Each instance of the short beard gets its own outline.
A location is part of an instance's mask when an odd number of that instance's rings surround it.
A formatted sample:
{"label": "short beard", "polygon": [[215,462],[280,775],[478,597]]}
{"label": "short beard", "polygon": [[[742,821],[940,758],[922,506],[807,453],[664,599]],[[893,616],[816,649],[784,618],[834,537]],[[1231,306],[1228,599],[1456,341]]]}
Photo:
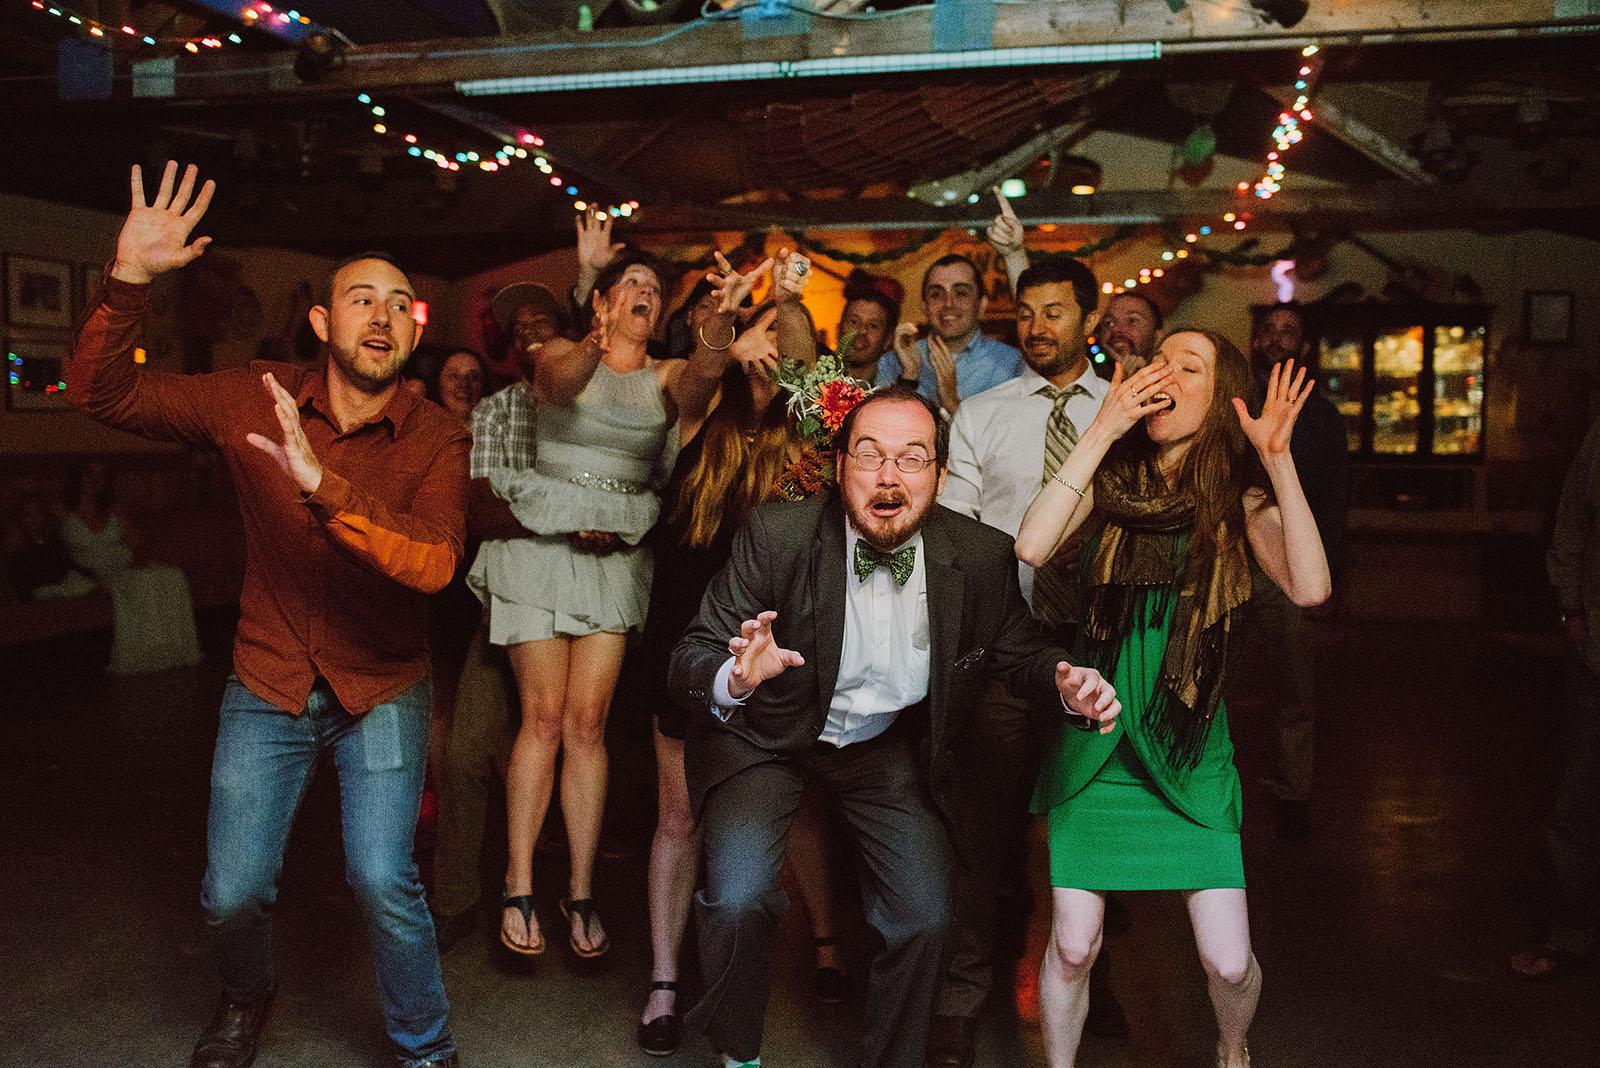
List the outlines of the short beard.
{"label": "short beard", "polygon": [[357,352],[329,344],[329,357],[339,368],[351,385],[362,392],[374,396],[382,393],[397,381],[408,354],[400,354],[393,349],[390,353],[392,359],[385,377],[378,377],[359,368]]}
{"label": "short beard", "polygon": [[893,540],[885,542],[867,526],[867,522],[872,519],[870,512],[866,512],[866,521],[859,515],[856,508],[848,501],[844,502],[848,522],[860,538],[879,551],[886,552],[904,544],[922,530],[931,518],[935,501],[930,500],[918,511],[911,511],[914,503],[908,496],[906,504],[908,511],[896,520],[897,524],[893,529]]}

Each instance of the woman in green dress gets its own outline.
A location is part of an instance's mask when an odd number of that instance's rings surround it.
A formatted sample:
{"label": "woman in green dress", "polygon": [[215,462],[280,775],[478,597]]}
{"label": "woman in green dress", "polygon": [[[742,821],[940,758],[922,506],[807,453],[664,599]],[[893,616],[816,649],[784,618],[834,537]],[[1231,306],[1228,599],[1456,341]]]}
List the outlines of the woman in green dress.
{"label": "woman in green dress", "polygon": [[1249,1065],[1246,1037],[1260,991],[1260,969],[1251,951],[1239,835],[1240,787],[1220,693],[1232,613],[1250,596],[1250,554],[1297,605],[1318,605],[1331,591],[1327,561],[1289,451],[1290,431],[1312,385],[1291,362],[1274,368],[1258,418],[1249,413],[1259,392],[1240,350],[1215,332],[1180,328],[1166,334],[1152,363],[1123,380],[1119,369],[1101,409],[1060,469],[1045,483],[1023,519],[1016,545],[1021,560],[1036,565],[1080,543],[1079,572],[1089,592],[1082,630],[1100,669],[1114,684],[1125,709],[1114,730],[1104,735],[1064,732],[1045,759],[1034,808],[1049,815],[1054,930],[1041,968],[1041,1004],[1049,1062],[1058,1068],[1074,1065],[1087,1008],[1090,967],[1100,948],[1106,892],[1166,888],[1183,891],[1219,1029],[1217,1064],[1223,1068]]}

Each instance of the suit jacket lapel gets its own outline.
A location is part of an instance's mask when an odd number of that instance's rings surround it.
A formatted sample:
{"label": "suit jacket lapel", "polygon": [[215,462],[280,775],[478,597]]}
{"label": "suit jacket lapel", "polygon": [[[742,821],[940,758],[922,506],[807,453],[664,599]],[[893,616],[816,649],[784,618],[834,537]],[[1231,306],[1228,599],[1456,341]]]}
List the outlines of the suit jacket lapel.
{"label": "suit jacket lapel", "polygon": [[934,514],[923,530],[928,611],[931,641],[929,687],[932,739],[936,753],[949,741],[944,735],[953,723],[947,707],[950,690],[950,671],[959,653],[961,622],[965,606],[965,574],[953,565],[958,550],[941,517],[941,509],[935,506]]}
{"label": "suit jacket lapel", "polygon": [[812,549],[811,567],[814,642],[812,647],[815,657],[819,707],[824,718],[832,702],[841,662],[844,636],[846,600],[845,519],[842,505],[835,499],[822,508]]}

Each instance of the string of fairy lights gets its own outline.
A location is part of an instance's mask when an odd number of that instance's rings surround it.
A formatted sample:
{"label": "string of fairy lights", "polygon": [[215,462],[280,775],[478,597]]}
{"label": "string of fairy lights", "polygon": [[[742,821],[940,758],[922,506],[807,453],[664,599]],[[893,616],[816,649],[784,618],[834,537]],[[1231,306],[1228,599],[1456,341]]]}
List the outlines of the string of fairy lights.
{"label": "string of fairy lights", "polygon": [[397,138],[405,144],[407,156],[425,160],[444,171],[459,172],[465,167],[487,173],[501,172],[521,161],[528,161],[545,176],[550,185],[571,199],[574,211],[608,215],[613,218],[630,217],[641,209],[637,200],[606,206],[587,200],[576,185],[556,172],[555,165],[547,152],[540,152],[545,146],[545,140],[533,132],[521,130],[511,139],[504,142],[490,156],[471,150],[451,152],[425,145],[417,134],[390,127],[388,109],[367,93],[360,93],[355,100],[369,110],[374,121],[371,128],[375,134]]}
{"label": "string of fairy lights", "polygon": [[[1304,124],[1315,119],[1310,105],[1322,64],[1319,45],[1309,44],[1300,53],[1301,62],[1293,87],[1297,95],[1289,106],[1278,114],[1277,123],[1271,134],[1272,148],[1266,152],[1261,177],[1254,182],[1240,181],[1235,188],[1240,195],[1252,194],[1262,201],[1270,200],[1280,190],[1287,173],[1283,158],[1287,152],[1304,139]],[[1170,241],[1160,254],[1161,263],[1170,264],[1189,258],[1191,247],[1198,246],[1202,239],[1218,232],[1241,232],[1247,229],[1253,215],[1250,211],[1240,209],[1225,212],[1217,224],[1205,224],[1183,233],[1181,239]],[[1129,275],[1121,285],[1109,281],[1101,284],[1102,292],[1109,294],[1122,293],[1165,276],[1166,268],[1158,264],[1138,269],[1137,275]]]}
{"label": "string of fairy lights", "polygon": [[[518,161],[529,160],[546,177],[552,187],[571,199],[574,210],[628,218],[641,209],[637,200],[606,206],[587,198],[573,181],[557,173],[548,153],[538,151],[546,146],[543,138],[525,130],[487,154],[475,150],[451,151],[424,145],[418,134],[391,128],[386,107],[373,101],[369,93],[360,93],[356,99],[375,118],[372,129],[375,134],[399,138],[406,146],[406,155],[426,161],[445,171],[460,172],[463,167],[491,174],[507,169]],[[110,25],[48,0],[26,0],[30,7],[42,14],[65,21],[88,35],[109,40],[125,39],[143,47],[178,47],[195,54],[206,48],[217,49],[245,43],[240,33],[191,37],[159,37],[144,33],[130,25]],[[292,8],[280,8],[265,2],[250,2],[241,6],[238,17],[244,25],[280,35],[287,30],[321,29],[309,17]]]}
{"label": "string of fairy lights", "polygon": [[[108,41],[123,40],[145,47],[180,47],[191,53],[199,53],[202,48],[221,49],[230,45],[242,45],[245,39],[237,32],[220,35],[165,37],[142,32],[131,25],[107,23],[83,14],[69,7],[44,0],[26,0],[29,7],[45,15],[63,20],[93,37],[103,38]],[[239,18],[245,25],[277,33],[293,24],[297,28],[314,26],[310,18],[293,9],[279,9],[266,2],[255,2],[241,6]]]}

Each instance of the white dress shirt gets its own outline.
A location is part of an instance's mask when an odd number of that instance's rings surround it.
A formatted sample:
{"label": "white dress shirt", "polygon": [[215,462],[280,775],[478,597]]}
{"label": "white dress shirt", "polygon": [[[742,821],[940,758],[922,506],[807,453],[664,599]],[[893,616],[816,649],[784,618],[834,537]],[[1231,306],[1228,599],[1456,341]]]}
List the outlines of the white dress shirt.
{"label": "white dress shirt", "polygon": [[[952,422],[947,480],[939,503],[1015,537],[1026,510],[1043,483],[1045,428],[1054,403],[1043,390],[1051,384],[1029,366],[1021,375],[963,401]],[[1075,382],[1089,391],[1069,397],[1064,410],[1080,433],[1087,429],[1109,390],[1109,384],[1087,367]],[[1019,562],[1019,577],[1024,598],[1031,601],[1033,568]]]}
{"label": "white dress shirt", "polygon": [[[856,577],[853,563],[858,534],[846,521],[845,630],[839,672],[825,724],[818,740],[838,747],[871,739],[888,729],[898,712],[926,698],[928,691],[931,639],[927,603],[927,585],[923,539],[919,533],[904,544],[916,547],[913,570],[903,587],[896,585],[888,567],[878,566],[863,580]],[[744,703],[730,695],[727,683],[735,660],[732,656],[720,667],[712,690],[719,717],[726,721],[733,706]]]}

